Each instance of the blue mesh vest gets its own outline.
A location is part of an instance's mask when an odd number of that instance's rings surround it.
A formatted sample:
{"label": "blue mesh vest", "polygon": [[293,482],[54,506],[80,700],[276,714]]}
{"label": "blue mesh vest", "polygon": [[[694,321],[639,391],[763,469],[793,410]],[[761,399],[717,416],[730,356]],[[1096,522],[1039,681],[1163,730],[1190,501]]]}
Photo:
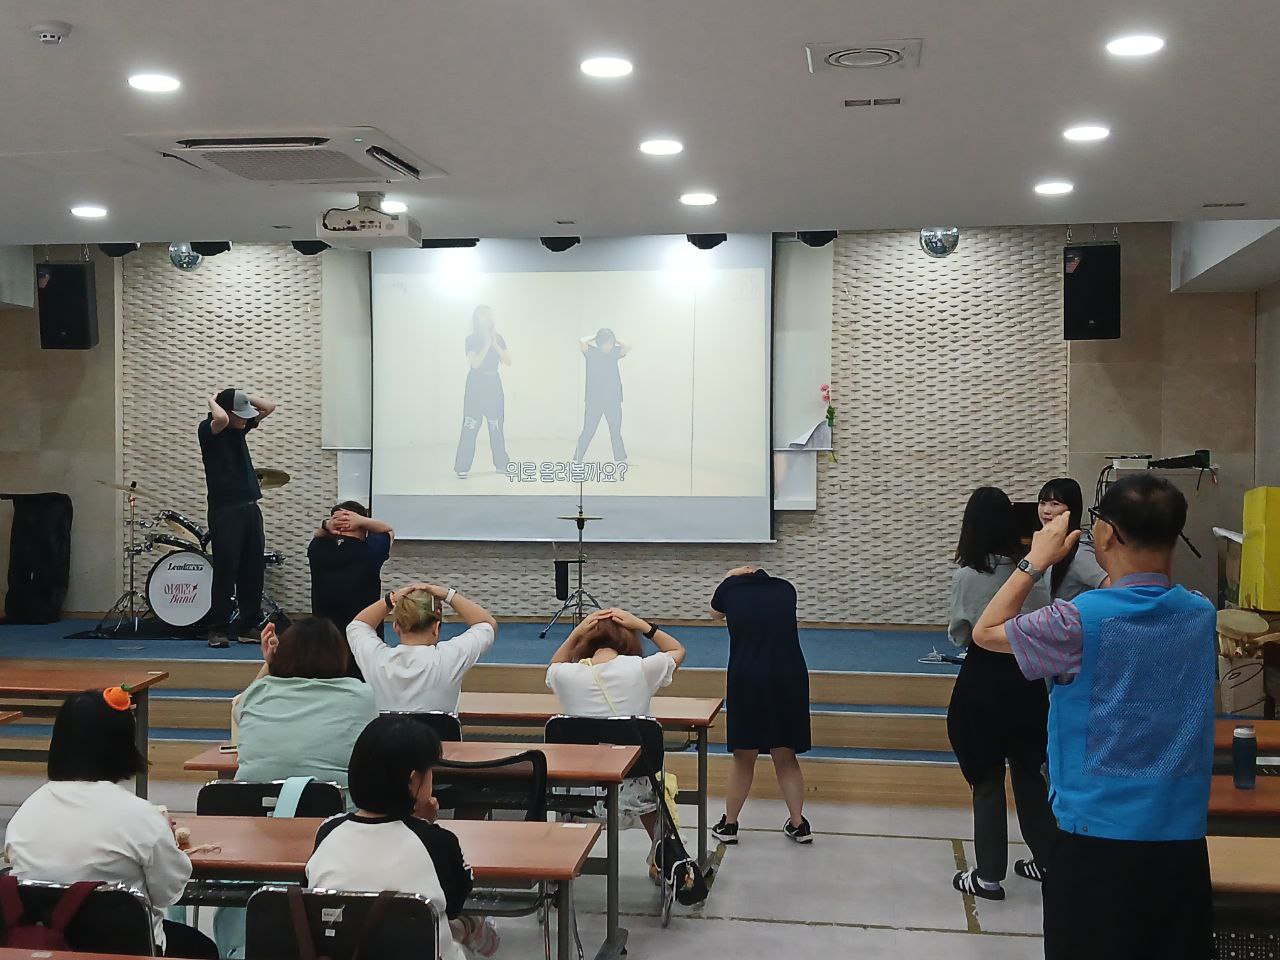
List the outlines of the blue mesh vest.
{"label": "blue mesh vest", "polygon": [[1214,740],[1214,687],[1216,680],[1215,611],[1210,601],[1179,586],[1138,586],[1091,590],[1075,599],[1083,629],[1083,658],[1080,672],[1073,682],[1053,685],[1047,734],[1053,810],[1062,831],[1121,840],[1151,841],[1197,839],[1205,836]]}

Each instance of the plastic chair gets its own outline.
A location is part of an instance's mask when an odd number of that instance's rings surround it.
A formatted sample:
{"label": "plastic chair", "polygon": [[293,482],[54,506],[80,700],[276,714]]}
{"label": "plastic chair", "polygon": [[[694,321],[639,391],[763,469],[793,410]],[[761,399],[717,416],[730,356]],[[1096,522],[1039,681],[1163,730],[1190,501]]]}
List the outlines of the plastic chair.
{"label": "plastic chair", "polygon": [[[272,816],[282,789],[286,781],[257,782],[224,780],[214,780],[200,788],[196,804],[196,814],[200,816],[246,816],[253,817]],[[312,780],[303,788],[294,817],[327,817],[345,812],[345,800],[342,788],[336,783]]]}
{"label": "plastic chair", "polygon": [[[66,929],[66,938],[71,950],[90,953],[148,956],[156,955],[152,915],[148,901],[140,892],[121,884],[102,884],[90,894]],[[59,901],[71,885],[38,881],[25,880],[19,882],[19,894],[23,903],[26,923],[48,923]]]}
{"label": "plastic chair", "polygon": [[345,892],[266,885],[248,900],[246,960],[276,960],[286,957],[308,960],[317,956],[317,946],[327,960],[431,960],[438,957],[438,933],[441,920],[437,906],[422,896],[400,893]]}
{"label": "plastic chair", "polygon": [[462,735],[460,721],[457,714],[443,711],[382,711],[380,715],[389,716],[406,716],[425,724],[433,731],[442,742],[462,742]]}
{"label": "plastic chair", "polygon": [[[547,812],[547,765],[545,753],[535,749],[488,761],[459,761],[441,760],[434,768],[436,778],[449,782],[446,788],[437,793],[437,800],[448,804],[447,809],[473,808],[523,811],[525,821],[545,821]],[[464,778],[450,777],[450,771],[463,771],[467,774]]]}

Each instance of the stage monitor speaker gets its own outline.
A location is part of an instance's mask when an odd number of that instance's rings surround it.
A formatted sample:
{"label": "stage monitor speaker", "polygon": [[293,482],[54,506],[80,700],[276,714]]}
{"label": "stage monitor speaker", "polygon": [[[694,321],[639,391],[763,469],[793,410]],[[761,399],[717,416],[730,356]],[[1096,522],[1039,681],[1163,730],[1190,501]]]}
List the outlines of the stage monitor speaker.
{"label": "stage monitor speaker", "polygon": [[1064,340],[1089,340],[1118,339],[1121,335],[1121,249],[1119,243],[1091,243],[1064,247],[1063,259],[1064,279]]}
{"label": "stage monitor speaker", "polygon": [[37,265],[37,289],[41,347],[45,349],[88,349],[98,345],[99,339],[94,268],[93,262],[73,262],[69,263],[41,263]]}

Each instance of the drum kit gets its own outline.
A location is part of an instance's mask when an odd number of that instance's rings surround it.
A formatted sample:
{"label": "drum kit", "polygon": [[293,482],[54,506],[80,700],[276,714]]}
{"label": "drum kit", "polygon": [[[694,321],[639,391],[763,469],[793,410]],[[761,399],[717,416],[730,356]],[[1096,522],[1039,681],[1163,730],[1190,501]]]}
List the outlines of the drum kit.
{"label": "drum kit", "polygon": [[[147,611],[162,624],[177,628],[193,627],[206,617],[212,605],[213,568],[209,530],[177,511],[165,509],[150,516],[138,517],[137,498],[159,502],[162,496],[135,483],[97,482],[127,495],[129,539],[124,551],[128,569],[128,587],[99,623],[95,632],[102,636],[116,636],[128,623],[135,636]],[[281,487],[290,481],[289,473],[276,469],[255,470],[263,490]],[[139,557],[163,551],[146,572],[144,591],[137,591],[136,566]],[[264,567],[280,567],[287,558],[277,550],[264,551]],[[279,605],[264,592],[263,605],[267,612],[279,611]]]}

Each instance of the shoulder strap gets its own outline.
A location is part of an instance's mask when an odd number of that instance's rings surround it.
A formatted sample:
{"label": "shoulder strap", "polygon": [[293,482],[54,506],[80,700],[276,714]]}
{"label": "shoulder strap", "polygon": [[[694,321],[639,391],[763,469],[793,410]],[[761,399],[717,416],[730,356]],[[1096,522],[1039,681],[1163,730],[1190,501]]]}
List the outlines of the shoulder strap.
{"label": "shoulder strap", "polygon": [[0,913],[3,917],[5,931],[7,931],[21,925],[25,914],[25,908],[20,895],[19,881],[10,874],[0,875]]}
{"label": "shoulder strap", "polygon": [[79,881],[72,884],[60,898],[53,911],[50,919],[49,928],[60,937],[65,938],[65,931],[88,898],[103,883],[99,881]]}
{"label": "shoulder strap", "polygon": [[609,695],[599,676],[597,667],[590,658],[579,661],[588,666],[595,684],[601,693],[605,701],[613,716],[620,715],[615,703]]}
{"label": "shoulder strap", "polygon": [[298,951],[298,960],[318,960],[306,913],[305,904],[300,888],[291,884],[286,890],[290,919]]}
{"label": "shoulder strap", "polygon": [[377,896],[367,915],[359,940],[352,953],[351,960],[360,960],[363,950],[374,931],[381,925],[383,919],[396,895],[394,891],[382,891]]}
{"label": "shoulder strap", "polygon": [[292,818],[296,816],[297,807],[307,786],[315,779],[308,776],[300,777],[290,777],[285,780],[278,796],[276,805],[269,815],[278,818]]}

